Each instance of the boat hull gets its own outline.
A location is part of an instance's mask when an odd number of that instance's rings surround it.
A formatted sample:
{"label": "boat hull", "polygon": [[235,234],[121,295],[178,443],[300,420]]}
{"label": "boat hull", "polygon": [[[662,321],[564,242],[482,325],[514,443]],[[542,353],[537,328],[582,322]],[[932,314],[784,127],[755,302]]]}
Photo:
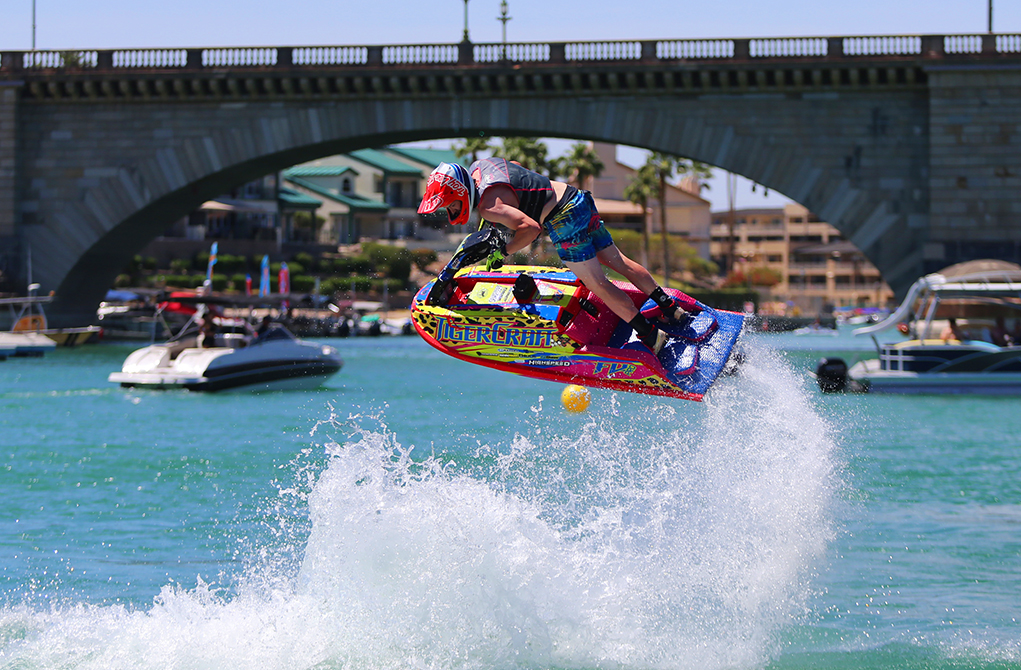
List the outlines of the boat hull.
{"label": "boat hull", "polygon": [[290,339],[277,342],[268,342],[238,349],[219,347],[204,349],[191,347],[175,353],[172,345],[152,345],[136,351],[129,356],[120,372],[110,373],[108,381],[127,387],[158,389],[185,389],[193,391],[221,391],[240,389],[251,391],[270,390],[309,390],[317,388],[342,368],[343,362],[333,347]]}
{"label": "boat hull", "polygon": [[56,342],[42,334],[35,332],[0,332],[0,351],[12,351],[9,355],[19,357],[39,357],[56,348]]}
{"label": "boat hull", "polygon": [[914,340],[881,347],[880,358],[860,361],[850,368],[847,375],[853,390],[882,393],[895,393],[1015,395],[1021,394],[1021,347],[999,347],[988,342],[972,341]]}

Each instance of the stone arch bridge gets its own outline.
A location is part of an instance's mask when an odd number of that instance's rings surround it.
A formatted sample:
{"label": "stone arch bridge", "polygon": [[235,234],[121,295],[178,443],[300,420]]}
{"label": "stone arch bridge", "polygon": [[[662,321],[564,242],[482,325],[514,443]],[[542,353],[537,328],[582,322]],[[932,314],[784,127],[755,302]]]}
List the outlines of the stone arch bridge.
{"label": "stone arch bridge", "polygon": [[316,157],[397,142],[478,135],[525,135],[600,140],[680,154],[741,174],[806,205],[856,243],[899,293],[924,272],[973,257],[1021,258],[1021,35],[971,35],[633,41],[629,42],[35,52],[3,52],[0,59],[0,254],[24,283],[26,258],[31,250],[33,280],[58,294],[50,315],[56,325],[89,322],[99,300],[128,260],[175,219],[242,182]]}

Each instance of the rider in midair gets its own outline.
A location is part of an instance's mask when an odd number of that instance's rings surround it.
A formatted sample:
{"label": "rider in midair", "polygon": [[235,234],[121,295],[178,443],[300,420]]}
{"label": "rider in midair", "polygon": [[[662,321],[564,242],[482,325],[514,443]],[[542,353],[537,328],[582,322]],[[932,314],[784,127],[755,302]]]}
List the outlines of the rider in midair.
{"label": "rider in midair", "polygon": [[429,176],[425,194],[417,212],[427,215],[445,207],[451,224],[466,224],[476,212],[483,220],[504,225],[514,233],[503,253],[511,254],[526,248],[546,229],[561,259],[589,290],[600,298],[621,318],[630,324],[644,344],[657,352],[667,337],[654,323],[641,313],[626,293],[607,278],[601,266],[606,266],[622,275],[652,299],[661,309],[666,318],[677,319],[684,313],[674,299],[663,291],[645,267],[622,254],[613,241],[597,211],[591,194],[566,183],[551,180],[514,162],[499,158],[486,158],[474,162],[467,170],[459,164],[441,163]]}

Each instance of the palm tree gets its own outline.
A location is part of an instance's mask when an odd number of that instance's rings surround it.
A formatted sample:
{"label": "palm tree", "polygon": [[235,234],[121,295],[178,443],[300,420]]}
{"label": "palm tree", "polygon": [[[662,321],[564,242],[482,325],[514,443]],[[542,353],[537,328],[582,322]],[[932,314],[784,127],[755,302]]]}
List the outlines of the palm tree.
{"label": "palm tree", "polygon": [[509,161],[519,162],[525,168],[541,173],[546,173],[550,167],[547,159],[548,149],[547,145],[543,142],[534,138],[520,137],[508,137],[503,139],[501,150],[501,157]]}
{"label": "palm tree", "polygon": [[669,248],[667,226],[666,201],[666,188],[667,180],[675,176],[678,170],[678,166],[683,163],[683,160],[671,155],[659,152],[654,152],[648,158],[646,164],[655,176],[657,186],[656,195],[659,201],[661,230],[663,251],[664,279],[664,286],[670,288]]}
{"label": "palm tree", "polygon": [[567,155],[563,157],[562,172],[565,176],[573,176],[575,184],[579,189],[584,189],[587,181],[590,177],[598,177],[603,171],[605,167],[596,151],[587,143],[579,142],[572,145]]}
{"label": "palm tree", "polygon": [[703,189],[709,189],[708,180],[712,178],[713,173],[710,165],[702,162],[685,159],[678,159],[676,170],[677,177],[683,177],[687,175],[693,177],[697,183],[699,192]]}
{"label": "palm tree", "polygon": [[642,264],[647,267],[649,266],[650,236],[648,221],[648,203],[651,198],[658,197],[658,181],[654,171],[650,165],[646,164],[636,171],[631,181],[625,189],[623,195],[629,201],[640,206],[642,210],[643,255]]}
{"label": "palm tree", "polygon": [[493,147],[489,144],[489,140],[484,137],[469,137],[464,139],[462,143],[455,144],[453,148],[458,158],[462,158],[471,157],[471,164],[479,159],[479,154],[491,151]]}

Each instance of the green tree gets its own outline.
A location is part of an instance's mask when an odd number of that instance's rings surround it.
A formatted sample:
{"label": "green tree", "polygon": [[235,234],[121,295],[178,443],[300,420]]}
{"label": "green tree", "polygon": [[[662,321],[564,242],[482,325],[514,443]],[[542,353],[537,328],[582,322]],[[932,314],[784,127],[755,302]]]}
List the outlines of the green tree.
{"label": "green tree", "polygon": [[572,145],[568,152],[559,163],[562,175],[573,179],[574,184],[580,189],[584,189],[588,179],[592,177],[598,177],[603,171],[605,167],[597,153],[588,143],[579,142]]}
{"label": "green tree", "polygon": [[484,137],[470,137],[464,138],[463,142],[455,144],[453,148],[457,156],[462,159],[470,157],[472,163],[478,160],[480,154],[490,152],[493,148],[488,139]]}
{"label": "green tree", "polygon": [[308,230],[308,240],[314,243],[318,242],[319,227],[327,221],[324,217],[307,212],[295,212],[293,220],[295,230]]}
{"label": "green tree", "polygon": [[666,204],[666,182],[677,174],[678,167],[682,160],[675,156],[659,152],[654,152],[649,156],[645,165],[651,170],[655,177],[656,183],[656,196],[659,202],[662,243],[664,284],[666,288],[670,286],[669,247],[668,238]]}
{"label": "green tree", "polygon": [[501,158],[519,163],[526,168],[544,174],[548,172],[550,165],[548,158],[548,146],[540,140],[534,138],[520,137],[508,137],[503,139],[501,149]]}
{"label": "green tree", "polygon": [[636,171],[631,181],[625,189],[623,194],[626,199],[635,204],[640,206],[642,210],[642,233],[643,237],[642,258],[642,264],[649,267],[650,237],[648,221],[648,203],[651,198],[658,197],[658,183],[656,174],[651,165],[646,164]]}
{"label": "green tree", "polygon": [[682,177],[686,175],[695,176],[699,181],[700,188],[709,188],[703,182],[712,176],[712,171],[710,166],[704,163],[683,158],[660,152],[654,152],[649,156],[643,169],[647,167],[655,175],[655,196],[659,202],[661,228],[665,285],[669,287],[670,276],[669,257],[669,245],[667,241],[667,219],[666,204],[667,182],[675,177]]}

